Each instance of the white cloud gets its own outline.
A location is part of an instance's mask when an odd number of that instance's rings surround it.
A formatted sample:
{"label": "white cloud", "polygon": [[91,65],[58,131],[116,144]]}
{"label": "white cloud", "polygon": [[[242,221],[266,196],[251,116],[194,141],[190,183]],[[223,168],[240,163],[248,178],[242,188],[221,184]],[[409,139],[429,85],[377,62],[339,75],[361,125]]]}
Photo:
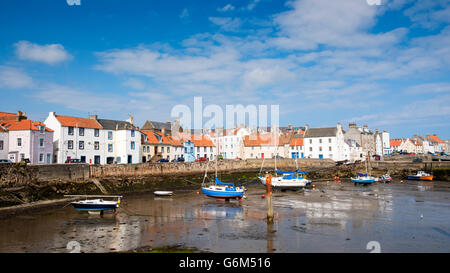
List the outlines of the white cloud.
{"label": "white cloud", "polygon": [[239,18],[223,17],[209,17],[209,20],[213,23],[221,27],[222,30],[233,32],[239,30],[242,24],[241,20]]}
{"label": "white cloud", "polygon": [[144,90],[146,88],[146,84],[143,81],[136,78],[130,78],[124,82],[123,85],[129,87],[130,87],[137,90]]}
{"label": "white cloud", "polygon": [[219,10],[217,11],[224,12],[231,11],[235,9],[235,7],[233,5],[229,4],[225,5],[224,7],[216,9]]}
{"label": "white cloud", "polygon": [[33,82],[31,77],[26,73],[20,69],[14,67],[6,66],[0,66],[0,87],[8,89],[15,89],[28,88],[33,86]]}
{"label": "white cloud", "polygon": [[36,44],[26,41],[20,41],[14,44],[16,54],[20,59],[25,60],[31,61],[42,62],[49,64],[54,64],[68,60],[72,58],[72,57],[64,48],[61,44],[56,44],[40,45]]}
{"label": "white cloud", "polygon": [[260,1],[261,0],[251,0],[251,1],[246,7],[247,10],[253,10]]}

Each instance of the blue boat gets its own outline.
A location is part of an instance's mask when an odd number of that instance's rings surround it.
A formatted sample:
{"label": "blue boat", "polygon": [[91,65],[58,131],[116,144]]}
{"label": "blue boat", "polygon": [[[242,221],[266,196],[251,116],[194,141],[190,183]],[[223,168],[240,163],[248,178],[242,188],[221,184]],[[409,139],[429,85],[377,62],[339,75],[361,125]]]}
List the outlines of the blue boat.
{"label": "blue boat", "polygon": [[227,183],[220,181],[216,176],[215,179],[215,184],[213,185],[202,187],[202,191],[206,196],[216,198],[229,200],[227,199],[241,199],[244,195],[245,191],[245,187],[237,187],[232,183]]}
{"label": "blue boat", "polygon": [[371,184],[375,182],[375,177],[370,176],[366,175],[368,174],[356,173],[359,176],[355,177],[352,177],[351,180],[353,182],[356,184]]}

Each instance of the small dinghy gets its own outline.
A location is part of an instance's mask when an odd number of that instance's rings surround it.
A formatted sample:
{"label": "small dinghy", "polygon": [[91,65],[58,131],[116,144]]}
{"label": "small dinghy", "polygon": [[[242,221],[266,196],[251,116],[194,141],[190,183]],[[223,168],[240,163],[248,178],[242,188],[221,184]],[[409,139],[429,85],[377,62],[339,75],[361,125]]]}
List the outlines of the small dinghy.
{"label": "small dinghy", "polygon": [[173,194],[173,192],[171,191],[156,191],[155,190],[154,195],[159,196],[172,196]]}
{"label": "small dinghy", "polygon": [[384,182],[384,183],[392,181],[392,179],[389,174],[385,174],[380,177],[375,180],[379,182]]}

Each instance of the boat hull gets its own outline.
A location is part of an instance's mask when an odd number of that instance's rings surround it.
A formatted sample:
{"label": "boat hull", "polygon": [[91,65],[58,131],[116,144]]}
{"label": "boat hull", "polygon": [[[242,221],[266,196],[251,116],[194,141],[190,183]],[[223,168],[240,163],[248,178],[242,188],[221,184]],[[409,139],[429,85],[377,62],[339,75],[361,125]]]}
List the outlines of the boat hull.
{"label": "boat hull", "polygon": [[234,199],[238,198],[239,199],[243,197],[244,193],[244,191],[224,191],[214,190],[207,188],[202,188],[202,191],[206,196],[211,197],[222,199]]}
{"label": "boat hull", "polygon": [[[272,187],[274,188],[287,189],[299,188],[303,188],[310,185],[312,181],[305,179],[296,179],[284,180],[278,177],[273,177],[272,180]],[[259,177],[260,180],[263,185],[267,184],[266,183],[266,181],[265,177]]]}
{"label": "boat hull", "polygon": [[431,181],[433,180],[433,176],[419,176],[411,175],[413,176],[408,176],[408,179],[411,180],[416,180]]}
{"label": "boat hull", "polygon": [[371,184],[375,182],[375,179],[371,179],[363,180],[351,178],[351,181],[355,183],[362,184]]}
{"label": "boat hull", "polygon": [[76,209],[82,211],[95,211],[114,210],[116,209],[120,206],[117,204],[86,204],[72,203],[72,206]]}

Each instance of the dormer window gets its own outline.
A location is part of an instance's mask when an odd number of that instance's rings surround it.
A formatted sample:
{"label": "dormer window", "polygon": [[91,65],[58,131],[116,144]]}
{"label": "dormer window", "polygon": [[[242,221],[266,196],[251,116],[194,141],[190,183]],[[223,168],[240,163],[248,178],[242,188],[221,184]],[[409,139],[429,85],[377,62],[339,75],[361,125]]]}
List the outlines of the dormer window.
{"label": "dormer window", "polygon": [[45,126],[40,126],[39,129],[41,134],[43,134],[45,131]]}

